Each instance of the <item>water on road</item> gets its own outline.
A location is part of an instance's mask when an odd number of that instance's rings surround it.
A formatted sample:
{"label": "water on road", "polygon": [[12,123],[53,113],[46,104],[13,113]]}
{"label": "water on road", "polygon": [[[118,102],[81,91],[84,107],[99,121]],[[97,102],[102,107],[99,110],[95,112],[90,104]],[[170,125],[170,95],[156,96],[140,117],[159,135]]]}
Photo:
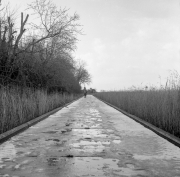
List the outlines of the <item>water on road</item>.
{"label": "water on road", "polygon": [[0,145],[0,177],[106,177],[180,177],[180,149],[128,117],[93,97],[88,95],[87,98],[82,98],[54,114],[23,132],[11,138],[11,139]]}

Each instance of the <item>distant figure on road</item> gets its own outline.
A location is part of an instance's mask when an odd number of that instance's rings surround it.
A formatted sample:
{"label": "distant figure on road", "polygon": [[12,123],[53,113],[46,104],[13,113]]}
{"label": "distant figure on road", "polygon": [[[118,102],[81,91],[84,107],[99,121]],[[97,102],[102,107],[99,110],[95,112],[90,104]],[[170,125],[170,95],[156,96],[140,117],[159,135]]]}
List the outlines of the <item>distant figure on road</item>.
{"label": "distant figure on road", "polygon": [[87,92],[86,88],[85,86],[83,92],[84,90],[84,96],[86,99]]}

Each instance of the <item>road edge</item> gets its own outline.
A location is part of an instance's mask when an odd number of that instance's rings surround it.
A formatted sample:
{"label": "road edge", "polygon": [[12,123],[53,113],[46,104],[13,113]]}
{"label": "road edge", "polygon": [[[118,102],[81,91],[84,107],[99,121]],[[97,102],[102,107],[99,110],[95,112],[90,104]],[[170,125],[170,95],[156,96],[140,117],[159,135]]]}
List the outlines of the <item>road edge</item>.
{"label": "road edge", "polygon": [[110,106],[127,116],[131,118],[145,127],[149,129],[158,135],[167,140],[173,144],[180,148],[180,138],[176,137],[173,135],[153,125],[141,119],[140,118],[128,113],[128,112],[125,111],[105,101],[101,99],[94,95],[94,97],[95,97],[99,100]]}
{"label": "road edge", "polygon": [[68,103],[67,103],[64,105],[46,113],[27,122],[14,128],[10,130],[5,132],[5,133],[0,134],[0,144],[4,143],[6,141],[10,138],[25,130],[39,122],[47,118],[51,115],[55,113],[65,107],[66,107],[76,101],[80,99],[81,98],[83,97],[79,97]]}

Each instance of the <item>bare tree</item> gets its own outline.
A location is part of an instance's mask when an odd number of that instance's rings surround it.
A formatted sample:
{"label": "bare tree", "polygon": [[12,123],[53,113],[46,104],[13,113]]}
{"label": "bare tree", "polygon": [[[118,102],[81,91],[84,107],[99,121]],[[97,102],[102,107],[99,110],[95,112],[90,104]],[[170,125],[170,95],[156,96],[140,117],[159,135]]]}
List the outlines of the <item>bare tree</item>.
{"label": "bare tree", "polygon": [[10,13],[8,13],[8,5],[4,7],[3,7],[0,12],[1,13],[0,20],[0,77],[1,83],[8,82],[8,80],[13,80],[13,76],[17,67],[18,58],[17,56],[19,43],[26,29],[25,30],[25,25],[27,22],[29,15],[26,16],[24,20],[23,13],[21,13],[21,23],[20,30],[19,32],[15,30],[14,24],[14,20],[13,18],[14,12]]}
{"label": "bare tree", "polygon": [[47,0],[36,0],[31,4],[29,4],[29,8],[33,10],[34,11],[34,15],[39,19],[38,24],[32,23],[31,24],[36,34],[36,40],[33,39],[31,43],[26,47],[26,49],[30,47],[32,45],[34,45],[42,41],[45,41],[45,44],[48,50],[50,50],[51,56],[54,49],[57,49],[62,52],[73,51],[76,47],[75,43],[76,45],[77,37],[76,39],[77,34],[81,34],[81,30],[77,29],[80,25],[76,21],[79,20],[79,16],[75,13],[72,17],[68,15],[68,10],[66,9],[61,9],[63,8],[57,9],[57,8],[51,1]]}
{"label": "bare tree", "polygon": [[84,61],[80,60],[78,60],[76,64],[76,69],[75,74],[76,78],[80,85],[81,84],[87,84],[91,83],[91,76],[85,67],[86,65],[86,63]]}

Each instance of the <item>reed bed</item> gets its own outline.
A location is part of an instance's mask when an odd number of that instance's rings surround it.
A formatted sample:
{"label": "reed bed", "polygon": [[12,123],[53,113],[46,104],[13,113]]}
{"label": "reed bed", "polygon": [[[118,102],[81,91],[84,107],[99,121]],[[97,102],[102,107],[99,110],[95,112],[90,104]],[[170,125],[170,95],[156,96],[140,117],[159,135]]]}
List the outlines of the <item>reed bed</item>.
{"label": "reed bed", "polygon": [[26,88],[26,89],[21,90],[18,88],[13,88],[9,89],[5,88],[0,90],[0,133],[6,132],[7,131],[11,129],[43,114],[48,112],[69,102],[76,98],[78,96],[70,95],[62,95],[57,93],[49,94],[46,91],[42,90],[35,90]]}
{"label": "reed bed", "polygon": [[179,82],[178,84],[174,82],[169,82],[169,86],[167,82],[165,86],[158,89],[154,87],[149,89],[146,87],[144,90],[140,89],[135,89],[119,91],[113,91],[96,93],[96,96],[103,100],[104,100],[121,109],[146,121],[178,137],[180,137],[180,93]]}

